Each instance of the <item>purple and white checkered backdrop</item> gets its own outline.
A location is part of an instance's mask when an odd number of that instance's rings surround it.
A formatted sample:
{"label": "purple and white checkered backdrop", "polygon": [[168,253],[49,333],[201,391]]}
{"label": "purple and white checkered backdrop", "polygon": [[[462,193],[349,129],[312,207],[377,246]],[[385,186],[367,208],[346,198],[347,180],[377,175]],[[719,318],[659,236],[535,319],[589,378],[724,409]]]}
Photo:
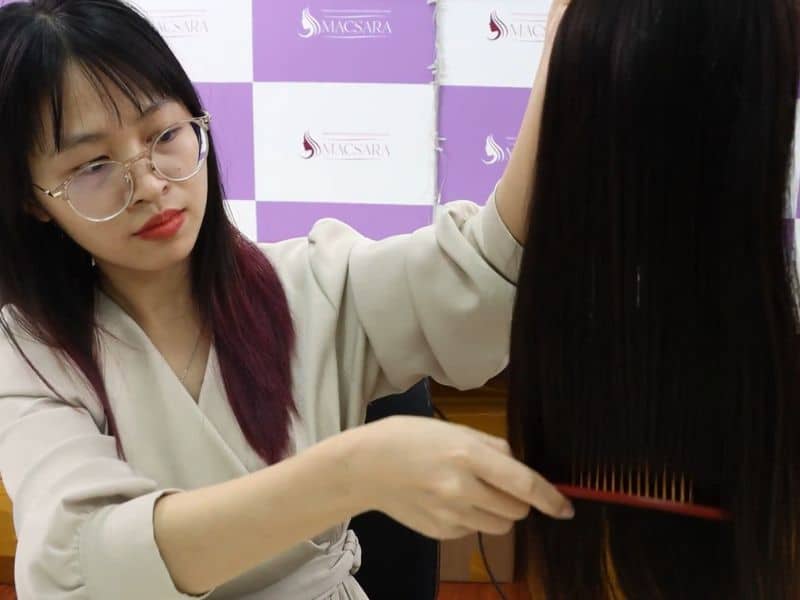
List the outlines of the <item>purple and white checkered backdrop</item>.
{"label": "purple and white checkered backdrop", "polygon": [[[330,216],[344,220],[375,239],[430,224],[436,203],[462,198],[484,202],[510,155],[542,50],[549,0],[166,0],[134,0],[169,42],[197,86],[213,119],[212,130],[217,144],[231,212],[239,227],[255,241],[273,241],[306,234],[317,219]],[[787,217],[798,222],[798,180],[794,177]]]}
{"label": "purple and white checkered backdrop", "polygon": [[484,202],[509,157],[541,53],[549,0],[362,0],[199,0],[135,0],[166,38],[187,69],[214,118],[212,128],[217,143],[232,214],[243,232],[261,242],[306,234],[317,219],[330,216],[344,220],[374,239],[409,231],[431,222],[436,203],[462,198]]}

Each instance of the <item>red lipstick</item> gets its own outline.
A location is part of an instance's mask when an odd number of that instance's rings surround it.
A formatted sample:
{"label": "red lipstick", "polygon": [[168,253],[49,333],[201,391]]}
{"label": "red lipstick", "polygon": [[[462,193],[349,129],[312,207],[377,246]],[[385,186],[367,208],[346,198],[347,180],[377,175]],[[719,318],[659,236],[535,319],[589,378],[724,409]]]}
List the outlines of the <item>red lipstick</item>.
{"label": "red lipstick", "polygon": [[185,221],[185,211],[181,210],[165,210],[152,218],[138,231],[134,235],[142,239],[151,240],[161,240],[168,239],[176,235],[183,225]]}

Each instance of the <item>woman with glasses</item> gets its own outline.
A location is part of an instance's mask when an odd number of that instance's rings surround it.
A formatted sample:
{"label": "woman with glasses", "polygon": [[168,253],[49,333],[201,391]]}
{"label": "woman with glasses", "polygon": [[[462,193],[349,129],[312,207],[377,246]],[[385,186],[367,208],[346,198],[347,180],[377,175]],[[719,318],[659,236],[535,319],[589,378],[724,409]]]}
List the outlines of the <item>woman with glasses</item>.
{"label": "woman with glasses", "polygon": [[[144,18],[119,0],[37,0],[6,4],[0,11],[0,302],[0,473],[13,502],[18,538],[16,585],[22,599],[175,599],[193,596],[267,600],[365,598],[352,576],[361,560],[358,541],[345,524],[356,513],[377,508],[430,537],[449,538],[475,531],[503,533],[532,506],[551,516],[570,517],[570,503],[533,471],[512,459],[505,441],[432,420],[397,418],[362,427],[366,402],[430,377],[461,388],[479,385],[505,366],[513,297],[524,229],[526,172],[533,154],[526,143],[515,156],[510,181],[482,210],[470,203],[453,203],[435,226],[381,242],[370,242],[337,221],[320,222],[306,238],[258,247],[244,239],[226,216],[209,115],[167,44]],[[533,117],[524,126],[533,136],[538,126]]]}

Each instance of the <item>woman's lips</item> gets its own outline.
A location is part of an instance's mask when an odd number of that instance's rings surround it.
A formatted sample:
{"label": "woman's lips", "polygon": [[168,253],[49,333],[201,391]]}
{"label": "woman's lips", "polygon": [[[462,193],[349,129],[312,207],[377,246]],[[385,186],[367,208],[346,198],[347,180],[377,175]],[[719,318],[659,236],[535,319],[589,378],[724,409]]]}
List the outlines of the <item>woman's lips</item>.
{"label": "woman's lips", "polygon": [[150,240],[168,239],[174,236],[181,228],[185,221],[185,210],[166,210],[152,218],[137,232],[134,235],[140,238]]}

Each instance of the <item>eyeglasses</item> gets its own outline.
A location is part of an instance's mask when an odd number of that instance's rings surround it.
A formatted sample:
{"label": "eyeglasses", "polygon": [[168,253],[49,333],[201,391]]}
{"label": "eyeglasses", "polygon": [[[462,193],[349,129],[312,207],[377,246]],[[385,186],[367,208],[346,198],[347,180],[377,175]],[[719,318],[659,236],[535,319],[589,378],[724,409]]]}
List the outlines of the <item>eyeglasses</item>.
{"label": "eyeglasses", "polygon": [[134,183],[130,168],[145,157],[153,173],[166,180],[173,182],[183,182],[195,176],[201,169],[209,153],[209,131],[211,116],[205,111],[202,116],[175,123],[159,134],[145,151],[124,162],[105,160],[90,163],[80,169],[55,188],[48,190],[34,184],[37,189],[54,199],[64,197],[73,210],[83,218],[92,222],[107,222],[122,214],[131,204],[134,193]]}

